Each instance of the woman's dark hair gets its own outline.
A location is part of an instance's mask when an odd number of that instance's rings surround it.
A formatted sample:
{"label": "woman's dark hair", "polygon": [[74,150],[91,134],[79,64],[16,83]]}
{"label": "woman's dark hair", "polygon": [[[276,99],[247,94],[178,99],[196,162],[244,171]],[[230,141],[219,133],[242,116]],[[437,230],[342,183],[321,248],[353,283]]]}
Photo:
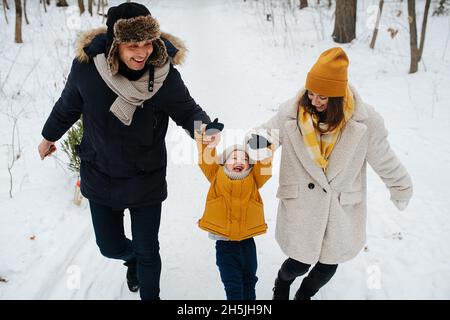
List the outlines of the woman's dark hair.
{"label": "woman's dark hair", "polygon": [[326,130],[321,129],[320,127],[316,127],[319,131],[323,133],[333,131],[344,119],[344,109],[343,107],[344,97],[328,97],[327,109],[321,113],[316,110],[308,96],[308,91],[307,89],[301,98],[300,98],[298,107],[304,106],[307,112],[311,114],[315,114],[319,116],[321,123],[325,123],[327,126]]}

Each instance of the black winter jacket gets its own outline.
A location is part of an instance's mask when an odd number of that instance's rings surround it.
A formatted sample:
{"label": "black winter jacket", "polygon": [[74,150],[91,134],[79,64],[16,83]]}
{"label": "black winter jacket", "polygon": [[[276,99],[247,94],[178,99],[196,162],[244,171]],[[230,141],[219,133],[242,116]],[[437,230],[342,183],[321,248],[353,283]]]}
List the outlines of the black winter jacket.
{"label": "black winter jacket", "polygon": [[[210,122],[210,118],[194,100],[190,95],[177,70],[171,64],[169,73],[163,85],[155,95],[144,103],[143,108],[137,108],[130,126],[123,125],[109,110],[117,96],[105,83],[97,71],[92,58],[97,54],[105,52],[106,39],[103,33],[96,30],[81,37],[81,46],[84,50],[78,52],[73,64],[64,89],[45,124],[42,133],[43,137],[50,141],[57,141],[82,115],[84,132],[81,144],[76,148],[81,161],[81,192],[89,200],[118,209],[137,207],[159,203],[165,200],[167,196],[166,170],[167,156],[165,141],[169,117],[186,130],[193,138],[194,134],[194,121]],[[184,52],[177,49],[177,45],[183,46],[176,37],[170,40],[165,39],[167,50],[170,56],[175,57],[173,61],[178,61]]]}

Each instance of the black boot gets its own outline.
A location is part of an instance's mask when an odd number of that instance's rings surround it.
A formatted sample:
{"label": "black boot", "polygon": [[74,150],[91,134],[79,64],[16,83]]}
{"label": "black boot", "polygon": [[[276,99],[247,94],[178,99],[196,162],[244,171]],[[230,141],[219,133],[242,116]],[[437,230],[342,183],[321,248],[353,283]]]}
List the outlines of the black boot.
{"label": "black boot", "polygon": [[123,264],[128,267],[126,275],[127,283],[128,287],[131,292],[137,292],[139,289],[139,284],[137,276],[137,265],[136,258],[132,258],[134,259],[128,261]]}
{"label": "black boot", "polygon": [[294,299],[294,300],[301,301],[310,301],[311,299],[311,297],[307,296],[302,293],[300,289],[296,292]]}
{"label": "black boot", "polygon": [[291,281],[288,281],[282,280],[278,273],[278,276],[275,281],[275,284],[273,290],[273,295],[272,300],[289,300],[290,288],[290,286],[295,279]]}

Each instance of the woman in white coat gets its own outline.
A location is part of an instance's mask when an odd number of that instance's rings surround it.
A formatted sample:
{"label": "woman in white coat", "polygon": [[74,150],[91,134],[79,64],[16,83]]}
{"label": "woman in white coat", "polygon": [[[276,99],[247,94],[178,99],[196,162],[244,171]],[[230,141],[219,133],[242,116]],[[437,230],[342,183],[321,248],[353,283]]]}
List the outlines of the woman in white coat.
{"label": "woman in white coat", "polygon": [[338,265],[355,257],[363,248],[366,238],[366,166],[368,162],[388,187],[393,203],[401,210],[405,209],[412,195],[412,182],[406,170],[391,149],[387,139],[387,134],[382,117],[370,106],[364,103],[353,87],[347,84],[348,57],[341,48],[333,48],[323,52],[308,74],[305,87],[292,99],[282,104],[275,116],[259,128],[267,131],[273,143],[282,146],[278,195],[279,201],[276,226],[276,240],[288,258],[282,265],[275,281],[273,299],[289,299],[290,286],[296,277],[306,274],[313,263],[313,268],[305,278],[295,295],[295,299],[308,300],[333,277]]}

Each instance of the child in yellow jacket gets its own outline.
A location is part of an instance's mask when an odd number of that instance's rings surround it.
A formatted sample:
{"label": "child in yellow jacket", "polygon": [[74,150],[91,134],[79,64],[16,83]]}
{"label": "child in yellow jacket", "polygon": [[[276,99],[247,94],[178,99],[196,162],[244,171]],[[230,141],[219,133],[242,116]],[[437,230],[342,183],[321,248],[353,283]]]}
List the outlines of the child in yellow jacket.
{"label": "child in yellow jacket", "polygon": [[257,264],[256,249],[253,237],[265,233],[267,229],[264,217],[263,203],[259,190],[272,175],[272,158],[270,149],[270,156],[261,161],[251,161],[248,154],[248,148],[240,145],[234,145],[226,149],[219,157],[216,153],[216,148],[211,148],[202,143],[202,134],[197,134],[197,142],[200,168],[211,184],[207,196],[205,210],[198,224],[201,229],[209,232],[209,237],[216,241],[216,261],[228,300],[252,300],[256,299],[255,288],[258,279],[256,275]]}

